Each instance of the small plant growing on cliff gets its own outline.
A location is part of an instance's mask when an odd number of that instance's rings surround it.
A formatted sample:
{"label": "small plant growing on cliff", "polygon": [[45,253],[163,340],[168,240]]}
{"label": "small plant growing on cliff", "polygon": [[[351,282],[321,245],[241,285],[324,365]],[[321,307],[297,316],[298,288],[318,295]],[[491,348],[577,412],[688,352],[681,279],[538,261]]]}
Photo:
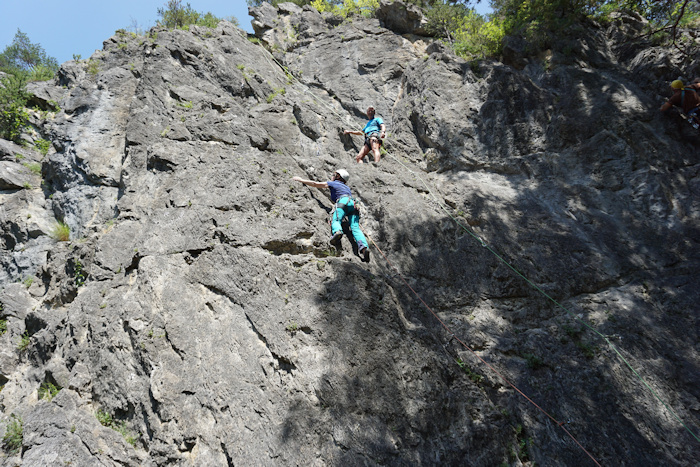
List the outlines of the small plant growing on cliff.
{"label": "small plant growing on cliff", "polygon": [[28,348],[30,344],[30,338],[28,334],[28,331],[24,330],[26,331],[21,335],[20,340],[16,349],[20,352],[22,352]]}
{"label": "small plant growing on cliff", "polygon": [[114,421],[111,415],[107,412],[100,410],[98,410],[96,414],[97,419],[103,426],[107,427],[111,427],[111,426],[114,422]]}
{"label": "small plant growing on cliff", "polygon": [[83,286],[87,278],[87,273],[84,271],[82,263],[77,259],[74,266],[74,282],[77,287]]}
{"label": "small plant growing on cliff", "polygon": [[62,221],[58,221],[54,226],[50,233],[51,237],[58,241],[70,241],[70,229],[68,225]]}
{"label": "small plant growing on cliff", "polygon": [[19,452],[23,443],[23,422],[22,418],[12,414],[11,419],[6,428],[5,434],[3,437],[3,447],[9,454],[14,454]]}
{"label": "small plant growing on cliff", "polygon": [[23,165],[29,169],[33,174],[37,175],[41,175],[41,165],[38,163],[24,163]]}
{"label": "small plant growing on cliff", "polygon": [[104,426],[112,429],[116,431],[121,434],[130,445],[135,446],[137,439],[128,429],[124,421],[119,422],[114,419],[110,413],[101,410],[97,410],[96,417],[100,423]]}
{"label": "small plant growing on cliff", "polygon": [[472,371],[467,365],[467,364],[460,359],[457,359],[456,362],[458,365],[467,375],[475,384],[479,384],[482,380],[483,376],[478,374],[478,373]]}
{"label": "small plant growing on cliff", "polygon": [[35,148],[43,155],[45,156],[48,152],[50,148],[51,144],[51,142],[47,140],[43,139],[37,139],[34,143]]}
{"label": "small plant growing on cliff", "polygon": [[40,385],[38,392],[39,399],[44,399],[50,402],[58,393],[62,388],[50,382],[45,382]]}
{"label": "small plant growing on cliff", "polygon": [[[4,334],[7,330],[7,320],[3,319],[0,319],[0,336]],[[0,304],[0,313],[2,310],[2,304]]]}
{"label": "small plant growing on cliff", "polygon": [[539,368],[543,366],[545,364],[544,363],[541,358],[533,354],[525,353],[523,355],[527,363],[527,367],[534,370]]}
{"label": "small plant growing on cliff", "polygon": [[96,60],[90,59],[89,58],[87,65],[87,71],[90,75],[95,76],[100,71],[99,68],[99,64]]}
{"label": "small plant growing on cliff", "polygon": [[266,99],[267,103],[271,103],[274,99],[276,97],[279,95],[284,95],[287,91],[283,88],[278,88],[280,89],[276,89],[269,95],[268,95]]}

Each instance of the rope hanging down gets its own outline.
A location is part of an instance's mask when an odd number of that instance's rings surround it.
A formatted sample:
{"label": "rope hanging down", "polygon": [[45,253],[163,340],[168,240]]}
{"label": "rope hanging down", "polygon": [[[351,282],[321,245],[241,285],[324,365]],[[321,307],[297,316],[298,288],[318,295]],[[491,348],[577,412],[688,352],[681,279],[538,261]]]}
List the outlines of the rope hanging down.
{"label": "rope hanging down", "polygon": [[591,326],[553,298],[538,286],[531,281],[489,246],[478,236],[456,219],[435,196],[433,191],[419,174],[417,174],[397,158],[390,154],[388,155],[421,181],[425,187],[426,191],[430,194],[436,204],[454,221],[466,232],[475,239],[483,246],[487,248],[495,257],[528,283],[531,286],[558,307],[565,311],[570,317],[584,326],[605,341],[615,353],[633,373],[636,377],[691,435],[696,441],[700,442],[700,437],[693,432],[673,409],[665,402],[661,398],[657,393],[646,381],[632,366],[615,345],[604,335]]}
{"label": "rope hanging down", "polygon": [[[485,247],[497,258],[539,292],[558,307],[562,309],[572,318],[590,330],[605,341],[615,353],[633,373],[636,377],[690,434],[696,441],[700,442],[700,437],[693,432],[683,421],[677,413],[665,402],[661,398],[656,392],[632,366],[613,343],[609,339],[583,320],[578,318],[569,310],[550,296],[516,269],[489,246],[478,236],[456,219],[435,196],[433,192],[423,178],[405,165],[397,158],[389,153],[388,156],[394,160],[415,176],[421,180],[427,191],[442,210],[466,232],[480,243],[484,247]],[[327,108],[342,121],[348,121],[347,116],[343,117],[331,106],[324,102],[308,90],[304,89],[303,92],[309,95],[319,104]],[[287,78],[303,85],[300,81],[289,72],[286,67],[279,63],[269,51],[261,46],[261,48],[267,52],[272,59],[284,72]],[[428,306],[423,302],[426,307]]]}
{"label": "rope hanging down", "polygon": [[401,280],[413,293],[418,299],[430,312],[438,321],[441,325],[452,337],[503,380],[506,383],[551,420],[558,426],[563,429],[566,433],[586,454],[596,465],[600,467],[600,464],[564,426],[565,422],[560,422],[536,403],[494,367],[486,361],[464,342],[456,336],[456,334],[447,326],[410,285],[404,278],[398,269],[392,264],[384,253],[369,235],[364,233],[377,250],[382,255],[389,266],[396,271],[397,275]]}

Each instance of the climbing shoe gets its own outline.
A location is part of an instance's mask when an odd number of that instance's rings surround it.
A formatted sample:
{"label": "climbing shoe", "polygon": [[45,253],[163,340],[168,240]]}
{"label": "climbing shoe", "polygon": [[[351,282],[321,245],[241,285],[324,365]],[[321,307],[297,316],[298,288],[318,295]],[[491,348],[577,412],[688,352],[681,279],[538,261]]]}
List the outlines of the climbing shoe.
{"label": "climbing shoe", "polygon": [[359,251],[359,252],[362,257],[362,261],[365,262],[369,263],[370,259],[369,249],[370,248],[366,247]]}
{"label": "climbing shoe", "polygon": [[339,231],[332,235],[332,236],[329,242],[332,246],[336,246],[337,247],[340,243],[343,233]]}

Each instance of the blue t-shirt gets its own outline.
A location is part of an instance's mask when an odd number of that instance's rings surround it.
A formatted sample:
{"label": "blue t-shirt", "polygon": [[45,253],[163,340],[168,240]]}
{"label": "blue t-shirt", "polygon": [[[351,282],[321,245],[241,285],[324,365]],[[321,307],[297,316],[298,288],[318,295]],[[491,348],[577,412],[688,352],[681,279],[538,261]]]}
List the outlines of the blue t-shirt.
{"label": "blue t-shirt", "polygon": [[328,181],[327,183],[330,190],[331,198],[332,201],[335,202],[340,198],[344,196],[348,196],[352,197],[351,190],[346,184],[338,181]]}
{"label": "blue t-shirt", "polygon": [[375,132],[381,132],[381,127],[379,126],[384,123],[381,117],[375,117],[367,122],[365,126],[362,131],[366,135]]}

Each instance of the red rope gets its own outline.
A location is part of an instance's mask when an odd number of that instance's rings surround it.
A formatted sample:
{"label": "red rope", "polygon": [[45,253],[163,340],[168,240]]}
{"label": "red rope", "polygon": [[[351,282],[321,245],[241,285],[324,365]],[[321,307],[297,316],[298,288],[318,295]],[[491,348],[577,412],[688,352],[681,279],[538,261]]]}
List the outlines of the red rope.
{"label": "red rope", "polygon": [[588,456],[598,467],[601,465],[564,426],[564,422],[560,422],[551,415],[531,399],[490,364],[486,361],[465,343],[456,336],[451,330],[437,315],[418,294],[408,283],[403,277],[397,268],[392,264],[384,253],[372,239],[369,235],[365,234],[375,247],[381,254],[392,269],[394,269],[401,280],[414,294],[438,321],[447,332],[464,347],[472,353],[477,358],[495,373],[504,381],[528,401],[543,413],[566,432],[566,433]]}

